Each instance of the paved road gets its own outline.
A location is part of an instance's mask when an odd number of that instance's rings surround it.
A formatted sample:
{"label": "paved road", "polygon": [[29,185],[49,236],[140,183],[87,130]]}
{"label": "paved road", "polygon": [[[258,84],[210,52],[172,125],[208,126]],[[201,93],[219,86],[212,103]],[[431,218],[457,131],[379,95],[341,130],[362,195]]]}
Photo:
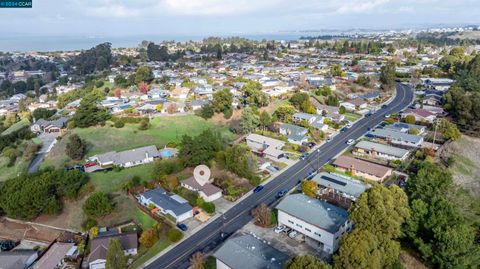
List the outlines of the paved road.
{"label": "paved road", "polygon": [[332,141],[323,145],[306,159],[297,163],[268,183],[262,191],[251,195],[197,232],[173,248],[156,260],[145,266],[145,268],[152,269],[179,269],[188,268],[190,258],[196,251],[208,252],[214,249],[228,237],[247,223],[252,219],[250,212],[255,207],[262,202],[270,205],[275,202],[277,192],[282,189],[293,189],[298,183],[298,181],[306,177],[310,171],[319,169],[322,166],[329,162],[337,155],[347,148],[346,141],[350,139],[357,139],[364,135],[368,130],[381,122],[386,114],[390,114],[398,112],[405,108],[410,104],[414,97],[413,92],[408,86],[401,84],[397,84],[396,88],[397,92],[396,96],[387,108],[381,109],[372,115],[360,120],[346,132],[340,133],[332,139]]}

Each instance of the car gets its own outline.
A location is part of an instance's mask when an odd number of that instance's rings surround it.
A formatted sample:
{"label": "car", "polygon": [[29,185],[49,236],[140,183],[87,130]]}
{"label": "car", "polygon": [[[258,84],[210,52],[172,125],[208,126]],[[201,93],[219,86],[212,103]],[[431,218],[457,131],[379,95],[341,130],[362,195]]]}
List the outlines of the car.
{"label": "car", "polygon": [[382,109],[384,109],[388,107],[385,103],[384,105],[381,106]]}
{"label": "car", "polygon": [[371,131],[372,129],[373,128],[369,127],[368,126],[367,131]]}
{"label": "car", "polygon": [[179,223],[175,226],[178,226],[176,227],[183,231],[187,231],[188,229],[188,228],[185,224],[181,223]]}
{"label": "car", "polygon": [[349,129],[345,127],[340,130],[341,132],[345,132]]}
{"label": "car", "polygon": [[310,148],[312,148],[317,145],[316,144],[315,142],[308,142],[304,144]]}
{"label": "car", "polygon": [[281,226],[277,226],[274,230],[274,232],[278,234],[282,232],[286,229],[286,226],[284,225],[279,225]]}
{"label": "car", "polygon": [[287,235],[291,238],[295,238],[297,236],[298,232],[294,230],[294,231],[291,232]]}
{"label": "car", "polygon": [[309,155],[308,153],[305,153],[301,155],[300,158],[301,160],[305,160]]}
{"label": "car", "polygon": [[347,128],[351,128],[352,127],[352,123],[348,122],[350,123],[347,123],[345,127]]}
{"label": "car", "polygon": [[263,190],[264,186],[263,185],[259,185],[255,188],[254,188],[253,192],[256,193],[261,192],[259,191]]}
{"label": "car", "polygon": [[383,117],[388,118],[392,117],[391,116],[390,114],[387,114]]}
{"label": "car", "polygon": [[287,233],[285,234],[289,234],[292,230],[291,228],[287,227],[281,232]]}
{"label": "car", "polygon": [[350,139],[345,143],[348,145],[352,145],[356,142],[355,141],[354,139]]}
{"label": "car", "polygon": [[289,192],[287,191],[289,190],[283,189],[279,191],[278,191],[276,196],[278,197],[276,198],[280,198],[282,197]]}
{"label": "car", "polygon": [[329,141],[330,143],[332,139],[331,138],[327,138],[326,140],[327,144]]}
{"label": "car", "polygon": [[314,170],[313,170],[309,172],[306,178],[306,180],[310,180],[315,176],[317,172]]}
{"label": "car", "polygon": [[369,117],[373,114],[370,112],[369,112],[365,114],[365,117]]}
{"label": "car", "polygon": [[13,241],[9,240],[0,240],[0,252],[7,251],[9,251],[15,247],[15,243]]}

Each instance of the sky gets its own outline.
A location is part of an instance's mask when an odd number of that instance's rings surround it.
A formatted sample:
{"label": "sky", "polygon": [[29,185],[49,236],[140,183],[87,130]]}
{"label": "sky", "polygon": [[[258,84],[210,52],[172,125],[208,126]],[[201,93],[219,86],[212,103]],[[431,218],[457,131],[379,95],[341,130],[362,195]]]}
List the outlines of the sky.
{"label": "sky", "polygon": [[170,35],[174,36],[256,34],[308,30],[361,28],[378,29],[387,29],[441,25],[480,24],[480,0],[118,0],[33,0],[33,9],[0,9],[0,38],[18,35],[36,35],[40,36],[65,35],[112,36],[145,35]]}

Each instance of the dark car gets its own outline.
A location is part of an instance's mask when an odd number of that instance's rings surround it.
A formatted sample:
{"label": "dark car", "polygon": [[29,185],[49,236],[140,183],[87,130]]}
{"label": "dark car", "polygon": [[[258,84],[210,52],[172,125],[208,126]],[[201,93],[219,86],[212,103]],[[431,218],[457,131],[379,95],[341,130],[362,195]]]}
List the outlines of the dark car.
{"label": "dark car", "polygon": [[276,196],[278,197],[276,198],[280,198],[283,197],[286,193],[287,195],[288,190],[284,189],[283,189],[279,191]]}
{"label": "dark car", "polygon": [[13,241],[9,240],[1,240],[0,243],[0,252],[4,251],[8,251],[14,248],[15,247],[15,243]]}
{"label": "dark car", "polygon": [[310,154],[307,153],[305,153],[301,155],[300,158],[301,160],[305,160],[308,156]]}
{"label": "dark car", "polygon": [[373,114],[370,112],[366,114],[365,113],[365,117],[369,117]]}
{"label": "dark car", "polygon": [[176,227],[183,231],[187,231],[188,229],[188,228],[185,224],[181,223],[179,223],[175,226],[178,226]]}
{"label": "dark car", "polygon": [[381,106],[382,109],[383,107],[383,109],[388,107],[388,106],[384,104],[384,105]]}
{"label": "dark car", "polygon": [[306,145],[310,148],[312,148],[316,146],[316,143],[314,142],[307,142]]}
{"label": "dark car", "polygon": [[264,186],[262,185],[260,185],[256,187],[253,191],[255,193],[257,193],[261,191],[262,189],[263,191]]}
{"label": "dark car", "polygon": [[345,127],[344,127],[339,131],[344,132],[345,132],[349,129]]}
{"label": "dark car", "polygon": [[316,174],[316,172],[317,171],[313,170],[309,172],[306,178],[307,180],[311,180]]}

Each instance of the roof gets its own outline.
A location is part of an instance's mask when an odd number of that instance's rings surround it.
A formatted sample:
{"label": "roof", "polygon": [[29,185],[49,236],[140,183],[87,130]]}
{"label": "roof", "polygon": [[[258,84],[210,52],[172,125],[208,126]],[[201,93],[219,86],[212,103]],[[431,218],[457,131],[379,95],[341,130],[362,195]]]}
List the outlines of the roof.
{"label": "roof", "polygon": [[194,177],[191,177],[183,181],[181,183],[189,186],[199,191],[202,191],[205,195],[210,196],[222,191],[221,189],[214,185],[210,183],[206,183],[204,186],[200,185]]}
{"label": "roof", "polygon": [[292,116],[295,118],[298,118],[303,120],[307,120],[307,121],[313,118],[314,120],[317,116],[312,114],[306,113],[296,113]]}
{"label": "roof", "polygon": [[114,151],[96,155],[95,157],[99,160],[100,163],[105,163],[112,162],[116,164],[124,164],[130,162],[141,161],[145,159],[148,153],[148,157],[160,157],[158,149],[153,145],[150,146],[148,146],[129,150],[120,152],[116,152]]}
{"label": "roof", "polygon": [[46,253],[44,253],[38,261],[34,264],[33,268],[36,269],[49,269],[54,268],[58,265],[71,249],[75,247],[74,243],[64,243],[56,242],[48,249]]}
{"label": "roof", "polygon": [[356,99],[351,99],[344,102],[342,103],[348,103],[352,104],[356,106],[358,106],[362,105],[366,103],[363,99],[359,98],[354,98]]}
{"label": "roof", "polygon": [[423,138],[421,136],[413,135],[401,132],[385,129],[375,129],[371,134],[371,135],[382,138],[387,139],[392,139],[398,141],[404,141],[416,144],[420,142]]}
{"label": "roof", "polygon": [[343,209],[323,201],[311,198],[303,194],[294,194],[285,197],[276,207],[277,209],[317,227],[318,227],[331,233],[336,233],[343,224],[348,220],[348,213]]}
{"label": "roof", "polygon": [[268,137],[256,134],[249,134],[246,138],[246,140],[248,140],[263,144],[276,148],[280,148],[284,146],[286,142]]}
{"label": "roof", "polygon": [[354,170],[373,175],[382,179],[391,169],[387,167],[369,162],[361,160],[347,156],[340,156],[332,163],[336,166],[348,169],[354,169]]}
{"label": "roof", "polygon": [[121,245],[123,250],[134,249],[138,247],[137,232],[130,232],[128,233],[123,233],[111,235],[95,237],[91,242],[91,250],[90,254],[87,259],[88,264],[89,263],[99,259],[106,259],[107,252],[110,240],[114,239],[118,239]]}
{"label": "roof", "polygon": [[192,211],[192,207],[188,203],[188,202],[182,199],[177,199],[181,197],[174,195],[170,196],[163,188],[159,187],[158,188],[147,191],[141,194],[144,198],[148,199],[165,210],[171,210],[174,214],[178,216],[190,211]]}
{"label": "roof", "polygon": [[365,99],[371,99],[379,97],[380,93],[377,91],[372,91],[374,92],[370,92],[363,95],[361,97]]}
{"label": "roof", "polygon": [[424,109],[419,108],[415,109],[408,108],[410,109],[405,110],[403,114],[406,115],[410,114],[414,114],[420,116],[424,118],[431,116],[435,115],[434,114]]}
{"label": "roof", "polygon": [[281,269],[285,263],[290,257],[284,253],[274,248],[264,241],[264,240],[256,238],[248,234],[229,239],[214,253],[214,257],[218,259],[231,268],[238,269]]}
{"label": "roof", "polygon": [[0,252],[0,264],[2,269],[24,269],[28,267],[35,259],[37,256],[37,251],[31,250],[13,250],[15,251],[10,251]]}
{"label": "roof", "polygon": [[61,128],[65,128],[67,123],[68,119],[64,117],[61,117],[61,118],[54,120],[50,120],[40,119],[33,123],[43,128],[50,126]]}
{"label": "roof", "polygon": [[412,129],[416,129],[420,131],[424,129],[425,129],[425,127],[420,125],[411,124],[400,122],[396,122],[392,124],[385,126],[384,129],[389,129],[394,131],[403,132],[408,132],[408,130]]}
{"label": "roof", "polygon": [[288,129],[290,132],[290,134],[303,135],[308,132],[308,129],[305,128],[300,126],[284,123],[279,127],[282,129]]}
{"label": "roof", "polygon": [[407,155],[409,151],[404,149],[399,148],[386,145],[363,140],[363,141],[358,142],[355,146],[357,148],[368,150],[373,150],[381,153],[400,158],[402,158],[406,155]]}
{"label": "roof", "polygon": [[371,187],[357,180],[352,179],[352,178],[332,173],[323,172],[314,176],[312,180],[316,181],[319,185],[330,188],[357,198],[367,189]]}

